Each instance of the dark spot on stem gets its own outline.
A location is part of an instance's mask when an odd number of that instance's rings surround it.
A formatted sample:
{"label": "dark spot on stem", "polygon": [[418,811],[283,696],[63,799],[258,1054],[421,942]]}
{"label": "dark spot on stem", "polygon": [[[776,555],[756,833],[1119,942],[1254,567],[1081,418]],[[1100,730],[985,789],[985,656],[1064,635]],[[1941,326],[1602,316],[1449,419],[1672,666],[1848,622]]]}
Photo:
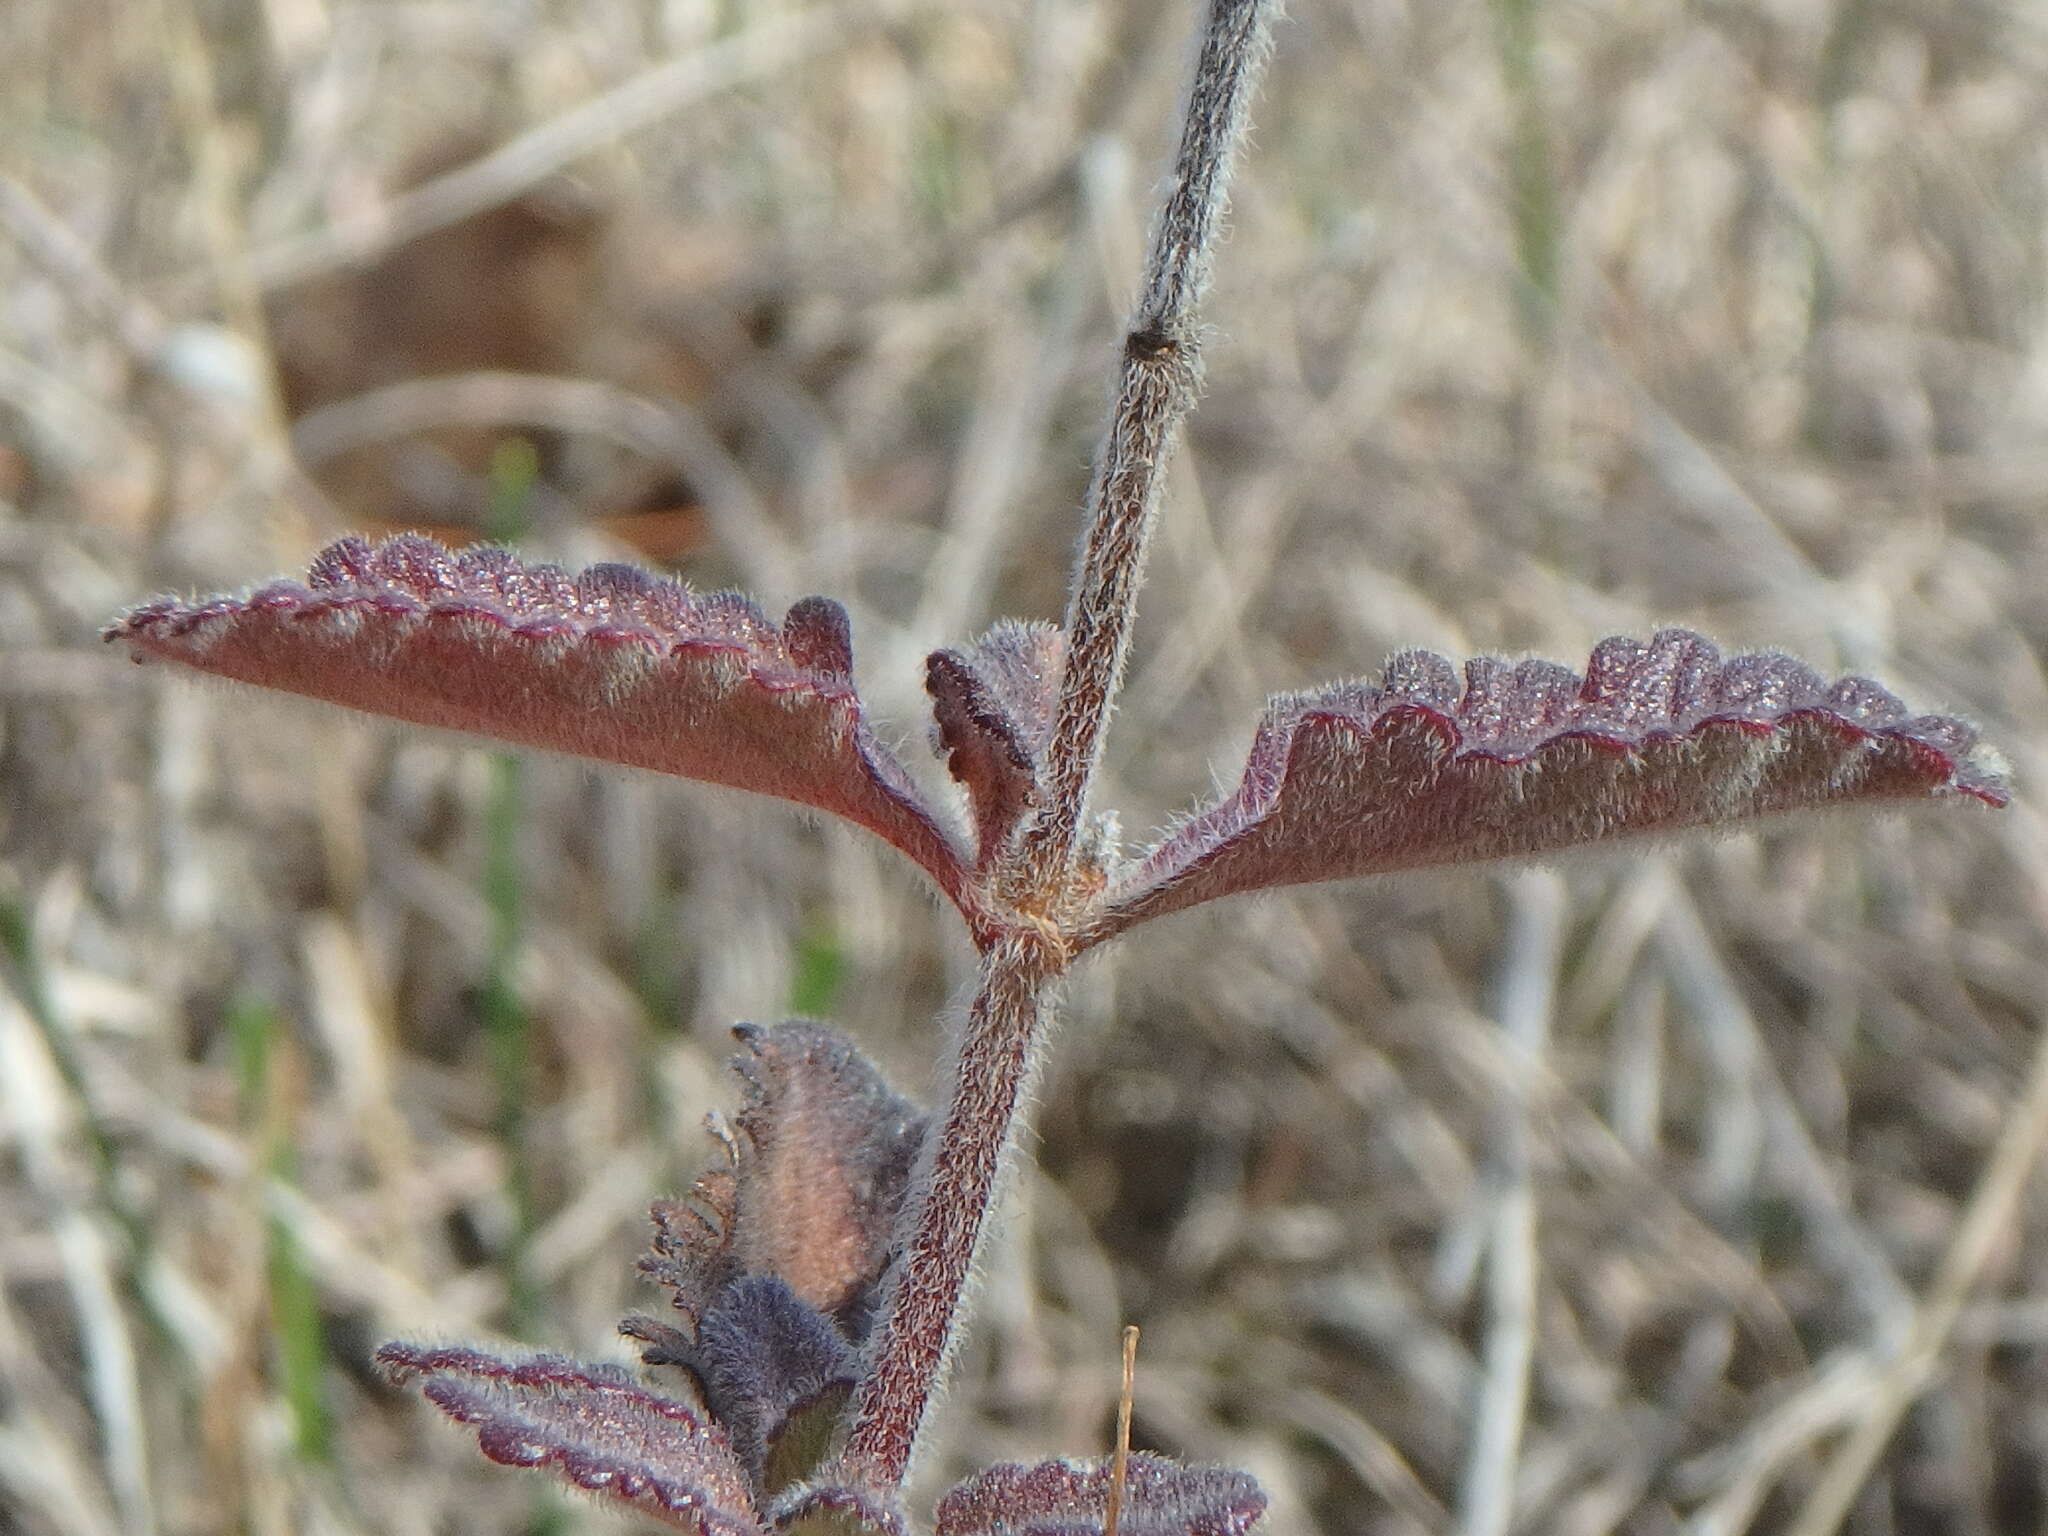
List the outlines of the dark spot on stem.
{"label": "dark spot on stem", "polygon": [[1178,342],[1163,328],[1156,325],[1149,325],[1128,333],[1125,344],[1126,359],[1141,362],[1152,362],[1178,350]]}

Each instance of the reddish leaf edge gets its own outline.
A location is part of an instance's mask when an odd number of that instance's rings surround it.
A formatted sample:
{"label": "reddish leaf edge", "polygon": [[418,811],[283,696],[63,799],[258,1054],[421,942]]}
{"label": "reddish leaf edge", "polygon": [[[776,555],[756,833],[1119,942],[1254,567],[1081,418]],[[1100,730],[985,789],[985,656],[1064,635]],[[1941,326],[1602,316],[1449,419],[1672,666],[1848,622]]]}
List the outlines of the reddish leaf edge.
{"label": "reddish leaf edge", "polygon": [[697,1536],[767,1536],[767,1528],[754,1508],[744,1470],[725,1433],[692,1405],[648,1390],[620,1367],[584,1363],[547,1353],[502,1357],[468,1346],[389,1342],[377,1348],[374,1361],[393,1386],[416,1386],[443,1415],[474,1430],[483,1456],[497,1464],[541,1470],[582,1491],[631,1506]]}
{"label": "reddish leaf edge", "polygon": [[[1430,726],[1442,743],[1439,765],[1487,763],[1507,768],[1536,764],[1581,744],[1618,758],[1638,758],[1658,743],[1685,743],[1723,727],[1769,737],[1804,719],[1820,722],[1847,743],[1897,742],[1918,760],[1926,784],[1893,802],[1959,797],[2003,809],[2012,791],[1996,753],[1979,754],[1976,728],[1952,716],[1912,713],[1888,688],[1854,674],[1829,683],[1803,663],[1780,652],[1743,653],[1723,660],[1715,643],[1689,629],[1660,629],[1648,642],[1614,636],[1594,648],[1584,676],[1554,662],[1472,658],[1460,674],[1448,659],[1427,651],[1402,651],[1389,658],[1379,687],[1355,681],[1273,698],[1262,717],[1236,790],[1172,825],[1110,884],[1076,947],[1087,948],[1144,921],[1230,894],[1463,861],[1423,859],[1293,881],[1264,880],[1175,901],[1171,889],[1257,828],[1280,805],[1299,741],[1321,728],[1365,733],[1405,719]],[[1707,830],[1719,823],[1617,831],[1603,842]],[[1498,855],[1503,859],[1538,858],[1584,845],[1574,843]],[[1827,808],[1824,796],[1765,816]]]}
{"label": "reddish leaf edge", "polygon": [[[961,839],[933,809],[901,763],[869,726],[851,674],[851,648],[844,609],[830,598],[810,597],[793,604],[780,627],[751,599],[734,592],[699,594],[625,564],[597,564],[572,574],[557,565],[531,564],[494,545],[451,551],[422,535],[402,534],[374,543],[353,536],[332,543],[313,559],[305,581],[272,581],[243,594],[198,599],[157,598],[127,610],[101,632],[104,641],[127,643],[136,660],[170,661],[211,675],[320,698],[369,713],[435,726],[443,723],[390,705],[357,701],[209,663],[209,653],[248,620],[326,631],[335,649],[378,643],[360,634],[423,622],[525,647],[535,664],[552,664],[576,653],[613,657],[622,673],[637,670],[624,653],[640,653],[640,667],[706,662],[770,696],[813,700],[838,714],[872,792],[870,805],[851,806],[806,794],[801,782],[771,787],[693,773],[681,774],[781,798],[853,820],[911,858],[957,906],[968,901],[968,858]],[[449,728],[547,750],[563,750],[535,737],[496,733],[487,723]],[[402,683],[393,683],[393,701],[402,702]]]}

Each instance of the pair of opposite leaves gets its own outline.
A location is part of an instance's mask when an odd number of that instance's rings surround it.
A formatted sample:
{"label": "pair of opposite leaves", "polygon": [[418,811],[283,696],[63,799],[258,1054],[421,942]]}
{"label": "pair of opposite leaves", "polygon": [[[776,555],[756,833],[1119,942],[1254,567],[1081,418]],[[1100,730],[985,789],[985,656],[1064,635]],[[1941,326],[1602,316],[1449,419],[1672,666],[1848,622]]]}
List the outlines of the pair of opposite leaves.
{"label": "pair of opposite leaves", "polygon": [[[1051,625],[1001,622],[970,647],[935,652],[926,664],[939,748],[970,803],[971,838],[931,804],[869,725],[854,687],[848,616],[832,599],[804,598],[777,625],[739,594],[700,595],[626,565],[597,565],[575,575],[489,547],[453,553],[420,536],[343,540],[317,557],[306,579],[196,603],[160,599],[131,611],[107,631],[143,656],[409,721],[770,794],[852,820],[901,850],[984,932],[985,874],[1040,805],[1041,770],[1064,662],[1064,635]],[[1426,651],[1394,655],[1377,686],[1349,682],[1273,699],[1260,723],[1239,785],[1126,861],[1105,850],[1098,894],[1066,939],[1076,952],[1147,919],[1233,893],[1424,867],[1518,857],[1837,805],[1959,796],[2002,806],[2008,794],[1997,774],[1972,758],[1973,730],[1953,718],[1912,714],[1881,685],[1853,676],[1829,685],[1798,661],[1772,652],[1724,659],[1703,636],[1670,628],[1644,642],[1611,638],[1595,648],[1583,677],[1551,662],[1473,659],[1462,674]]]}
{"label": "pair of opposite leaves", "polygon": [[[163,599],[132,611],[107,632],[145,656],[411,721],[772,794],[849,818],[916,861],[985,939],[1002,917],[986,910],[988,872],[1040,805],[1041,774],[1064,658],[1064,636],[1050,626],[1001,623],[973,646],[928,658],[938,744],[972,811],[971,841],[935,812],[867,723],[853,685],[847,615],[827,598],[799,601],[778,627],[738,595],[699,596],[626,566],[598,565],[576,576],[490,548],[453,553],[410,535],[375,545],[344,539],[317,558],[307,579],[195,604]],[[1092,849],[1099,889],[1064,937],[1075,952],[1148,918],[1234,892],[1569,848],[1844,803],[1957,796],[2004,804],[2004,785],[1972,757],[1970,728],[1944,717],[1912,716],[1884,688],[1855,677],[1831,685],[1779,654],[1723,658],[1699,635],[1673,630],[1596,647],[1584,677],[1545,662],[1470,661],[1463,676],[1427,652],[1397,654],[1378,687],[1345,683],[1271,702],[1238,787],[1128,861]],[[492,1460],[536,1467],[702,1536],[907,1531],[895,1494],[834,1478],[826,1460],[878,1304],[925,1123],[844,1040],[818,1025],[742,1031],[750,1103],[717,1166],[681,1201],[656,1206],[656,1245],[642,1268],[671,1291],[682,1326],[636,1317],[621,1325],[651,1365],[682,1370],[687,1397],[652,1392],[621,1370],[544,1355],[508,1358],[465,1346],[385,1345],[379,1361],[475,1432]],[[937,1536],[1067,1536],[1101,1529],[1113,1474],[1105,1463],[994,1467],[959,1484],[936,1509]],[[1134,1456],[1117,1491],[1128,1536],[1243,1536],[1264,1509],[1264,1495],[1244,1473]]]}

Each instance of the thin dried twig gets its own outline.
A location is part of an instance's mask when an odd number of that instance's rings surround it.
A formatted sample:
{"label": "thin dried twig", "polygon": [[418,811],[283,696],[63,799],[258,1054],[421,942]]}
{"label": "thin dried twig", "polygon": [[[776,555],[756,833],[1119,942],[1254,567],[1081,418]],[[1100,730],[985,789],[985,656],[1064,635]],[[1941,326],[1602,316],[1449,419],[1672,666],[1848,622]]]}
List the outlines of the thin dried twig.
{"label": "thin dried twig", "polygon": [[1516,1478],[1535,1340],[1538,1262],[1536,1198],[1532,1175],[1529,1103],[1542,1071],[1562,951],[1567,900],[1562,880],[1550,871],[1522,872],[1510,882],[1511,913],[1498,1003],[1504,1055],[1513,1071],[1503,1108],[1496,1158],[1500,1183],[1489,1240],[1487,1301],[1490,1315],[1456,1528],[1460,1536],[1504,1536],[1513,1520]]}
{"label": "thin dried twig", "polygon": [[1134,1365],[1140,1330],[1136,1325],[1127,1325],[1122,1336],[1121,1376],[1116,1435],[1102,1536],[1117,1536],[1129,1460],[1131,1423],[1134,1397]]}
{"label": "thin dried twig", "polygon": [[1406,1536],[1434,1536],[1449,1529],[1449,1515],[1414,1468],[1384,1432],[1359,1413],[1323,1393],[1298,1386],[1261,1393],[1256,1405],[1264,1415],[1331,1449],[1346,1462],[1357,1477],[1385,1507],[1389,1522]]}
{"label": "thin dried twig", "polygon": [[58,1066],[52,1061],[26,1007],[8,989],[0,988],[0,1089],[9,1122],[16,1127],[31,1183],[47,1206],[84,1356],[89,1394],[102,1440],[108,1480],[125,1529],[146,1535],[157,1528],[137,1347],[116,1273],[120,1261],[70,1149],[69,1101]]}
{"label": "thin dried twig", "polygon": [[[1742,1168],[1745,1193],[1765,1152],[1771,1154],[1770,1167],[1815,1234],[1816,1246],[1843,1278],[1881,1341],[1889,1348],[1903,1340],[1912,1295],[1878,1241],[1847,1204],[1764,1045],[1754,1017],[1717,954],[1692,899],[1681,888],[1673,893],[1660,922],[1660,948],[1677,994],[1700,1022],[1710,1049],[1721,1055],[1729,1078],[1730,1102],[1757,1117],[1740,1159],[1728,1159],[1730,1170]],[[1716,1192],[1726,1197],[1737,1187],[1729,1183]]]}
{"label": "thin dried twig", "polygon": [[2009,1115],[1939,1265],[1926,1297],[1914,1313],[1904,1344],[1874,1382],[1852,1431],[1835,1449],[1791,1528],[1792,1536],[1833,1536],[1905,1412],[1931,1381],[1968,1294],[1995,1254],[2011,1240],[2015,1211],[2048,1143],[2048,1017],[2036,1024],[2040,1037],[2024,1088]]}

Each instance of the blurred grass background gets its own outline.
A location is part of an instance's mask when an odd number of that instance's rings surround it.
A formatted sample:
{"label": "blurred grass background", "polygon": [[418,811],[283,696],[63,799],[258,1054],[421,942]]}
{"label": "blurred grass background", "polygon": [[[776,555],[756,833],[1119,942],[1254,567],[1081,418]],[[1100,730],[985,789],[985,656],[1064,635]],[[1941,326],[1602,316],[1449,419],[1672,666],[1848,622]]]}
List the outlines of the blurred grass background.
{"label": "blurred grass background", "polygon": [[[375,1381],[366,1355],[388,1335],[496,1336],[615,1359],[648,1204],[703,1162],[733,1019],[826,1014],[919,1092],[968,971],[964,945],[899,861],[770,803],[436,740],[126,666],[96,636],[132,600],[252,583],[348,529],[503,534],[554,559],[635,558],[781,605],[825,589],[853,608],[863,691],[928,777],[918,659],[1003,614],[1052,617],[1194,17],[1186,1],[8,0],[0,22],[0,1531],[494,1532],[605,1527]],[[1397,645],[1582,657],[1599,636],[1673,621],[1886,679],[1914,704],[1975,717],[2019,770],[2016,808],[1809,826],[1499,878],[1478,873],[1304,892],[1162,922],[1085,967],[1039,1108],[1038,1153],[988,1259],[984,1305],[925,1462],[931,1487],[993,1457],[1101,1453],[1113,1419],[1119,1324],[1141,1322],[1138,1443],[1253,1468],[1273,1494],[1271,1533],[1795,1531],[1853,1429],[1901,1420],[1850,1505],[1847,1530],[1990,1535],[2048,1523],[2048,1195],[2018,1176],[2044,1113],[2025,1087],[2048,1001],[2048,839],[2026,796],[2048,749],[2048,11],[2013,0],[1295,0],[1262,101],[1213,304],[1209,388],[1176,478],[1107,789],[1131,837],[1234,775],[1264,694],[1370,668]]]}

